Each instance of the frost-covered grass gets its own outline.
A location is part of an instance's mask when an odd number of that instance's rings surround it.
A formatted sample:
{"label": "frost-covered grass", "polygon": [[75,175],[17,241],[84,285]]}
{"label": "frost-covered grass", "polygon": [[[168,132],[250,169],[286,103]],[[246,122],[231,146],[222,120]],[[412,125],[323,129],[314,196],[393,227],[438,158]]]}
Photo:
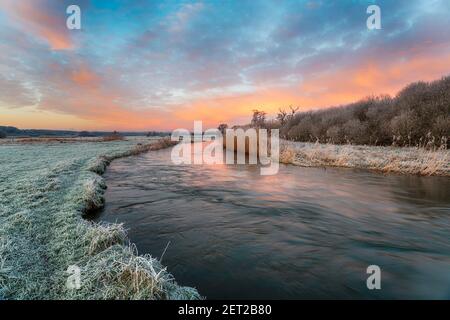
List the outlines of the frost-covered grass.
{"label": "frost-covered grass", "polygon": [[[168,146],[164,143],[135,145],[140,141],[133,139],[128,141],[10,145],[0,145],[0,299],[194,299],[200,297],[194,288],[179,286],[158,260],[148,255],[139,256],[134,247],[128,243],[126,233],[121,225],[96,224],[83,219],[82,215],[103,205],[104,182],[101,176],[109,162],[116,158]],[[66,288],[66,282],[69,275],[66,271],[71,264],[81,268],[81,288],[77,290]]]}
{"label": "frost-covered grass", "polygon": [[428,150],[424,148],[408,147],[391,147],[369,146],[341,145],[295,142],[282,140],[280,150],[280,162],[302,166],[329,166],[370,169],[382,172],[389,172],[405,174],[432,175],[450,176],[450,150]]}

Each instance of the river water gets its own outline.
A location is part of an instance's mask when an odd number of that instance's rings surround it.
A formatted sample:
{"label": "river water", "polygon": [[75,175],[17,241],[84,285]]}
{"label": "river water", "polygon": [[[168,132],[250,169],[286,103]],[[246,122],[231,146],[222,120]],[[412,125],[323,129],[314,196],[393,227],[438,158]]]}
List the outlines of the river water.
{"label": "river water", "polygon": [[[95,219],[99,221],[123,222],[129,235],[141,254],[148,253],[161,258],[179,284],[196,287],[207,298],[299,299],[312,298],[383,298],[439,298],[450,299],[450,179],[443,177],[423,177],[380,174],[362,170],[331,168],[307,168],[281,165],[278,175],[262,176],[257,165],[173,165],[170,159],[171,150],[167,149],[113,161],[105,176],[108,187],[105,208]],[[378,265],[381,270],[381,290],[368,290],[366,283],[368,265]]]}

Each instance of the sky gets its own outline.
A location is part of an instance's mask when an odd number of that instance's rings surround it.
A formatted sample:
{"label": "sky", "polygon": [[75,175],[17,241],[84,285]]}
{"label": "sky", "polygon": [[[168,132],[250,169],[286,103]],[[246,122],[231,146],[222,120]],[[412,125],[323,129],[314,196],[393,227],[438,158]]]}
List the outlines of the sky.
{"label": "sky", "polygon": [[[345,0],[339,1],[311,0],[236,0],[174,1],[139,0],[0,0],[0,124],[25,128],[89,130],[170,130],[178,128],[192,128],[194,120],[202,120],[205,128],[215,128],[219,123],[242,124],[249,122],[253,109],[261,109],[274,116],[279,107],[299,106],[301,110],[317,109],[353,102],[370,95],[388,94],[395,95],[403,86],[419,80],[430,81],[450,74],[450,1],[446,0]],[[66,26],[66,8],[73,3],[81,8],[81,30],[69,30]],[[366,8],[373,3],[381,8],[381,30],[368,30]]]}

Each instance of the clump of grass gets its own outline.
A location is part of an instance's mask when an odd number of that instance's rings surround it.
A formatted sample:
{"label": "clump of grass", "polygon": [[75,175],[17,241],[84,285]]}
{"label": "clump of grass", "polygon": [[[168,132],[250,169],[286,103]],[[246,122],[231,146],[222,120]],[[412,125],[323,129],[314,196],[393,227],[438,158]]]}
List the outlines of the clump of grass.
{"label": "clump of grass", "polygon": [[92,160],[88,167],[88,170],[95,173],[100,175],[104,173],[106,170],[106,169],[112,160],[113,160],[111,156],[110,157],[104,156],[99,156]]}
{"label": "clump of grass", "polygon": [[123,140],[125,139],[124,136],[116,132],[114,132],[101,138],[101,141],[105,142],[116,141]]}
{"label": "clump of grass", "polygon": [[159,262],[157,259],[147,255],[139,256],[134,246],[113,245],[95,255],[95,259],[89,259],[82,264],[81,274],[83,275],[80,290],[66,292],[73,298],[82,298],[88,295],[90,299],[198,299],[199,297],[195,289],[184,287],[180,287],[176,285],[172,276]]}
{"label": "clump of grass", "polygon": [[286,145],[281,145],[280,148],[280,155],[279,159],[280,163],[288,164],[292,164],[293,163],[295,159],[296,153],[293,148],[290,147]]}
{"label": "clump of grass", "polygon": [[83,214],[89,214],[89,213],[103,208],[104,204],[104,190],[106,189],[106,185],[102,177],[98,176],[93,176],[93,178],[85,182],[83,187],[84,189],[82,194],[84,203]]}
{"label": "clump of grass", "polygon": [[136,155],[150,151],[154,151],[170,147],[178,143],[178,142],[170,141],[172,140],[168,137],[164,138],[162,138],[151,144],[139,144],[129,152],[129,155]]}
{"label": "clump of grass", "polygon": [[90,239],[88,251],[89,255],[93,255],[99,252],[103,251],[112,246],[116,244],[123,244],[127,241],[126,233],[124,229],[122,224],[96,224],[93,228],[89,228],[86,237]]}

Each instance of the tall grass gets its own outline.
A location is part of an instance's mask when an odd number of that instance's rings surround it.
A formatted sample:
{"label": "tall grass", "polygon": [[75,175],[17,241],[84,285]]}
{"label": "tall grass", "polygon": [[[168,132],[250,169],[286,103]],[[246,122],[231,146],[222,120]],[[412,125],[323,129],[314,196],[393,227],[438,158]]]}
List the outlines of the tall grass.
{"label": "tall grass", "polygon": [[413,147],[398,148],[394,147],[340,145],[313,143],[307,143],[287,141],[282,141],[280,151],[280,162],[302,166],[333,166],[338,167],[361,168],[375,170],[381,172],[388,172],[406,174],[450,176],[450,151],[445,149],[433,149],[429,150],[425,148]]}

